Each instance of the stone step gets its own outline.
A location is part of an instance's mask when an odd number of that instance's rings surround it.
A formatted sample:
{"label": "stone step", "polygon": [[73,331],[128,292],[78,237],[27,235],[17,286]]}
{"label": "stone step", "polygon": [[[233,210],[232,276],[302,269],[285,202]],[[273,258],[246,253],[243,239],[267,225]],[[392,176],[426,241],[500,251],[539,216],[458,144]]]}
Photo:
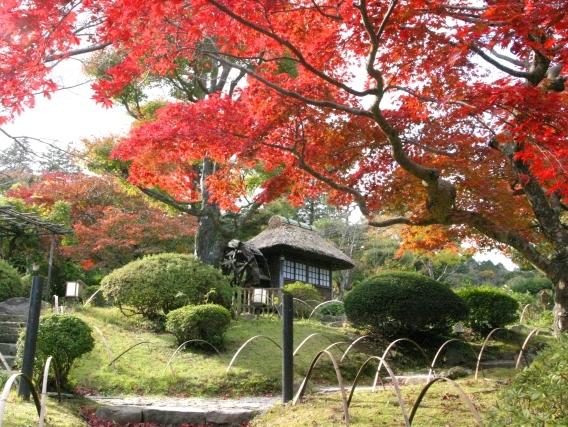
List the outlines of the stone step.
{"label": "stone step", "polygon": [[17,345],[14,343],[0,343],[0,353],[5,356],[12,356],[16,355],[17,349]]}
{"label": "stone step", "polygon": [[3,343],[17,343],[19,337],[19,333],[17,332],[9,332],[2,330],[0,330],[0,342]]}
{"label": "stone step", "polygon": [[266,398],[220,399],[201,399],[193,398],[187,399],[161,398],[134,398],[130,399],[91,397],[96,401],[104,406],[97,408],[96,415],[100,420],[111,421],[121,424],[147,422],[170,426],[179,426],[183,424],[210,425],[241,425],[279,402],[279,398]]}
{"label": "stone step", "polygon": [[0,322],[15,322],[25,324],[26,320],[26,316],[23,315],[13,314],[0,313]]}
{"label": "stone step", "polygon": [[22,328],[23,330],[25,324],[17,322],[0,322],[0,331],[19,333]]}
{"label": "stone step", "polygon": [[[14,368],[16,361],[16,356],[4,356],[4,359],[7,363],[10,368]],[[0,362],[0,370],[5,370],[4,364]]]}

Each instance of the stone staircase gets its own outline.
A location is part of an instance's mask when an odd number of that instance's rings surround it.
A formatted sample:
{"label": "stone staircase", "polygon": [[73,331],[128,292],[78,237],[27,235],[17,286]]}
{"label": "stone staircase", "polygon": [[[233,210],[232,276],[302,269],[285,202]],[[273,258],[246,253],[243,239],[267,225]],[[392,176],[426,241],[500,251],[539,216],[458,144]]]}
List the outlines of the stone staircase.
{"label": "stone staircase", "polygon": [[[25,326],[25,316],[16,314],[6,314],[0,313],[0,352],[10,368],[14,367],[16,359],[17,343],[20,332]],[[5,370],[6,368],[0,360],[0,370]]]}

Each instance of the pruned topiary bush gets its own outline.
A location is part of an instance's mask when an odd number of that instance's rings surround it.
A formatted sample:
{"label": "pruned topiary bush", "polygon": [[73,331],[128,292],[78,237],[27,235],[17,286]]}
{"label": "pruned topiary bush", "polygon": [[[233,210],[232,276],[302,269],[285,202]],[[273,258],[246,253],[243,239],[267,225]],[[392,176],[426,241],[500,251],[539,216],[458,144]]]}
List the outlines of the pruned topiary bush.
{"label": "pruned topiary bush", "polygon": [[[34,376],[35,384],[41,384],[44,366],[49,356],[53,356],[52,364],[55,376],[50,372],[51,382],[56,378],[64,389],[67,385],[69,372],[75,360],[93,349],[95,342],[92,336],[92,328],[80,319],[71,315],[53,314],[40,319],[36,347],[36,354]],[[22,360],[25,335],[23,331],[18,343],[18,358]]]}
{"label": "pruned topiary bush", "polygon": [[499,393],[497,401],[497,408],[493,415],[490,425],[501,426],[568,426],[568,406],[566,402],[568,390],[568,336],[561,336],[559,340],[555,340],[536,357],[532,364],[514,377],[511,384],[502,389]]}
{"label": "pruned topiary bush", "polygon": [[4,260],[0,259],[0,302],[14,297],[28,296],[24,294],[24,288],[21,281],[20,276],[17,270]]}
{"label": "pruned topiary bush", "polygon": [[457,290],[457,294],[463,299],[469,310],[468,315],[465,323],[476,332],[484,334],[495,328],[503,327],[511,323],[517,319],[519,305],[516,299],[503,290],[487,286],[482,286],[478,287],[468,287]]}
{"label": "pruned topiary bush", "polygon": [[369,278],[356,286],[345,296],[345,311],[348,318],[356,327],[368,330],[369,332],[387,337],[400,337],[425,333],[442,333],[447,331],[452,323],[464,319],[467,314],[467,308],[462,300],[450,289],[444,285],[420,274],[409,272],[388,272]]}
{"label": "pruned topiary bush", "polygon": [[160,320],[170,311],[189,304],[217,303],[228,307],[231,301],[232,290],[227,280],[220,271],[201,262],[191,255],[166,253],[144,257],[113,271],[102,280],[101,284],[105,298],[119,307],[124,314],[128,312],[140,314],[151,320]]}
{"label": "pruned topiary bush", "polygon": [[[201,305],[190,305],[179,308],[168,313],[166,320],[166,330],[174,335],[179,345],[187,341],[199,339],[204,340],[216,347],[222,347],[223,343],[224,335],[229,326],[231,319],[230,312],[224,307],[217,304],[205,304]],[[207,349],[206,345],[202,343],[196,342],[193,346]]]}

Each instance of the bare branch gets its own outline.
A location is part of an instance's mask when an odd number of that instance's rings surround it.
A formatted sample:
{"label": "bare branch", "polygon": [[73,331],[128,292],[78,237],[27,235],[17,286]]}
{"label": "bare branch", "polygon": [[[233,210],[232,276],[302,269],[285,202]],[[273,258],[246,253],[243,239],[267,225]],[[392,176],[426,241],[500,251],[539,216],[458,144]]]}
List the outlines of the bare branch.
{"label": "bare branch", "polygon": [[111,45],[109,41],[108,43],[99,44],[73,50],[68,52],[49,55],[45,58],[44,62],[51,62],[66,58],[96,51],[101,50]]}
{"label": "bare branch", "polygon": [[532,77],[532,73],[527,72],[513,69],[506,66],[501,63],[483,51],[481,48],[474,44],[470,44],[470,49],[474,51],[486,61],[494,66],[500,70],[514,77],[529,79]]}

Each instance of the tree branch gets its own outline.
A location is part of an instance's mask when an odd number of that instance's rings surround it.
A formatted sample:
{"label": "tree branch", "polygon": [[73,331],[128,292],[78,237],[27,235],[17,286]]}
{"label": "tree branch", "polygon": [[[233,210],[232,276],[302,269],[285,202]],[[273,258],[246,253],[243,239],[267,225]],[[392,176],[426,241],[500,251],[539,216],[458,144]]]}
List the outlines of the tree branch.
{"label": "tree branch", "polygon": [[209,56],[225,64],[244,72],[282,95],[296,99],[313,106],[323,107],[345,112],[359,116],[372,117],[374,116],[368,111],[351,107],[331,101],[314,99],[306,97],[296,92],[284,88],[272,82],[250,69],[227,60],[220,56],[212,54],[206,54]]}
{"label": "tree branch", "polygon": [[368,91],[360,91],[352,88],[328,75],[309,63],[298,48],[288,40],[261,26],[248,20],[245,18],[237,14],[230,8],[222,4],[215,0],[208,0],[208,2],[238,22],[247,27],[274,40],[291,51],[296,57],[299,63],[312,73],[327,82],[337,87],[342,89],[351,94],[357,96],[364,96],[372,94]]}
{"label": "tree branch", "polygon": [[478,46],[472,43],[469,48],[474,51],[486,61],[494,66],[500,70],[514,77],[523,78],[528,80],[532,77],[532,73],[527,72],[513,69],[506,66],[501,63],[486,53]]}
{"label": "tree branch", "polygon": [[65,53],[61,53],[49,55],[45,58],[44,62],[51,62],[66,58],[96,51],[101,50],[107,47],[113,43],[108,42],[103,44],[93,45],[88,47],[76,49]]}

